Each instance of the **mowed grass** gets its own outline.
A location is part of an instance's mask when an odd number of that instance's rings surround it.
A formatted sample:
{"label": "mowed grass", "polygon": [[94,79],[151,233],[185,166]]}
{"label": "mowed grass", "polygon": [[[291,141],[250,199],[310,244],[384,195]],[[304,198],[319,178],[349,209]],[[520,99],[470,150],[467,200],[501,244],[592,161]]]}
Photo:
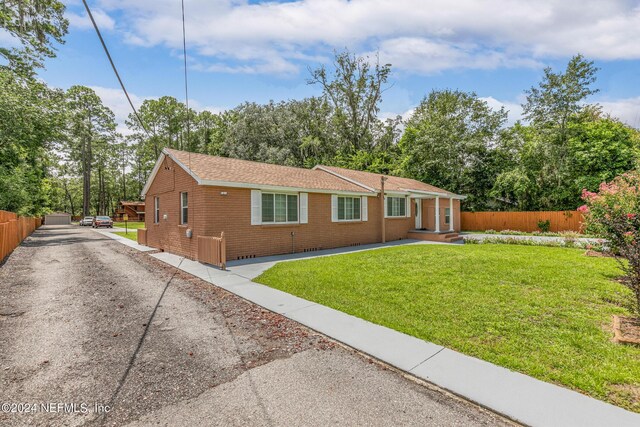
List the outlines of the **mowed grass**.
{"label": "mowed grass", "polygon": [[576,390],[640,413],[640,347],[616,344],[612,340],[612,314],[629,315],[624,303],[628,290],[614,280],[620,274],[614,259],[587,257],[578,249],[487,244],[483,245],[417,245],[389,248],[342,255],[279,263],[256,279],[259,282],[362,318],[526,374]]}
{"label": "mowed grass", "polygon": [[114,234],[127,238],[136,242],[137,242],[137,230],[133,230],[132,232],[131,230],[127,232],[114,232]]}
{"label": "mowed grass", "polygon": [[[145,228],[145,222],[129,221],[127,223],[127,228],[130,229],[134,229]],[[125,228],[125,222],[114,222],[113,226],[116,227],[121,228]]]}

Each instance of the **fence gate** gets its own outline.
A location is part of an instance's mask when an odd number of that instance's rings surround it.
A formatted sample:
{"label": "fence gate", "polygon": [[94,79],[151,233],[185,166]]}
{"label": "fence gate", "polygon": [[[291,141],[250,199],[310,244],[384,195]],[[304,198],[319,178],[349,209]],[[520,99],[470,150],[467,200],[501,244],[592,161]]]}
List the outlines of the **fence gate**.
{"label": "fence gate", "polygon": [[197,241],[198,246],[197,257],[198,261],[214,265],[224,270],[226,267],[226,242],[224,232],[222,232],[220,236],[221,237],[198,236]]}

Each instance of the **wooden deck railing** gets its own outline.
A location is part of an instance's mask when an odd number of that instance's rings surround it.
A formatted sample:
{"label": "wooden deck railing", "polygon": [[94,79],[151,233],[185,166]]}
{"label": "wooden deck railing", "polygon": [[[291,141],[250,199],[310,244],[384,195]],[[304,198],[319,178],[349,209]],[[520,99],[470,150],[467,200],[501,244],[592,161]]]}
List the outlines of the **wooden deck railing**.
{"label": "wooden deck railing", "polygon": [[4,211],[0,211],[0,261],[10,254],[17,246],[37,228],[41,226],[42,222],[41,218],[31,217],[18,217],[15,213]]}
{"label": "wooden deck railing", "polygon": [[220,237],[198,236],[197,241],[198,248],[197,257],[198,261],[214,265],[224,270],[226,267],[226,242],[224,232],[222,232]]}
{"label": "wooden deck railing", "polygon": [[532,211],[528,212],[461,212],[461,227],[463,231],[473,231],[494,230],[498,231],[507,230],[513,230],[525,232],[531,232],[539,230],[538,225],[539,221],[550,220],[550,231],[556,232],[563,231],[571,231],[582,232],[582,227],[583,217],[581,213],[576,211]]}
{"label": "wooden deck railing", "polygon": [[143,228],[141,228],[137,230],[137,243],[141,245],[147,245],[147,230]]}

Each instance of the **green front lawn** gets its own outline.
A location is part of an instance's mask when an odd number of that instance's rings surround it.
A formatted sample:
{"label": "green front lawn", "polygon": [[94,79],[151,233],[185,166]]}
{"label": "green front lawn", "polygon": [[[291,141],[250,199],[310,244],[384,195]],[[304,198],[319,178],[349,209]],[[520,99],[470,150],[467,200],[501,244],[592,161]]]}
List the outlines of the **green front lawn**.
{"label": "green front lawn", "polygon": [[[134,229],[145,228],[145,222],[129,221],[127,223],[127,228],[130,229]],[[114,222],[113,227],[125,228],[125,222]]]}
{"label": "green front lawn", "polygon": [[258,278],[259,282],[362,318],[532,376],[568,387],[640,413],[640,348],[612,343],[612,314],[629,314],[623,303],[627,290],[614,280],[619,273],[614,259],[586,257],[582,250],[561,248],[485,244],[481,245],[415,245],[382,249],[342,255],[279,263]]}
{"label": "green front lawn", "polygon": [[114,232],[114,234],[116,234],[120,236],[125,237],[129,239],[137,242],[137,230],[134,229],[133,231],[129,230],[129,232]]}

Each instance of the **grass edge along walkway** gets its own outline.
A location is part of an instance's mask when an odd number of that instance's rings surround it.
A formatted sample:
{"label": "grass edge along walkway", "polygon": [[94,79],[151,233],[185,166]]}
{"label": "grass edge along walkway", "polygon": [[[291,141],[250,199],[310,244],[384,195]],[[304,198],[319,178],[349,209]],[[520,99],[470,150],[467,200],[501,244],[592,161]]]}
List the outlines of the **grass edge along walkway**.
{"label": "grass edge along walkway", "polygon": [[636,412],[640,412],[640,348],[611,342],[611,315],[628,315],[624,302],[627,289],[613,280],[620,274],[613,259],[588,257],[576,249],[485,244],[481,245],[422,245],[387,248],[371,251],[279,263],[259,276],[255,281],[364,319],[546,381],[561,385]]}

